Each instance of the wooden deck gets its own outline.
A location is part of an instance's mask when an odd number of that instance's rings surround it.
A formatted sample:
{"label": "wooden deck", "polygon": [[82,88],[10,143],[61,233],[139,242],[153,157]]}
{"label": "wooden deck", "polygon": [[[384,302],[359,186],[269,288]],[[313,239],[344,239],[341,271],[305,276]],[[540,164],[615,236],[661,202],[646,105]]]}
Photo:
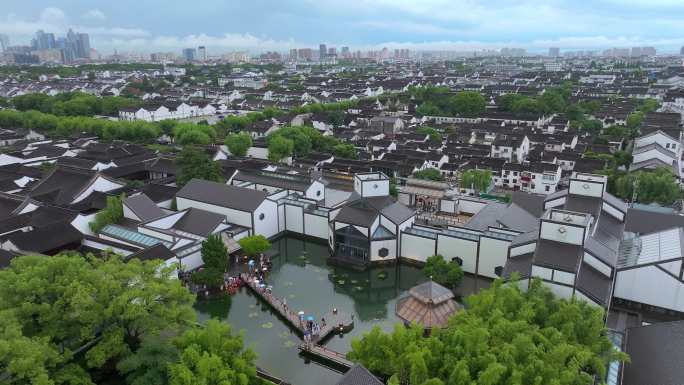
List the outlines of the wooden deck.
{"label": "wooden deck", "polygon": [[[323,316],[326,321],[326,325],[322,327],[318,336],[314,336],[310,344],[303,343],[299,347],[300,352],[318,359],[321,362],[327,365],[332,364],[336,367],[346,371],[354,364],[348,360],[344,354],[328,349],[319,344],[327,338],[336,333],[343,333],[347,332],[353,328],[354,321],[352,316],[338,310],[335,314],[331,310]],[[302,323],[298,314],[288,307],[284,306],[280,299],[258,287],[254,282],[250,281],[248,275],[243,273],[239,276],[245,282],[245,286],[249,288],[256,296],[266,303],[302,337],[305,331],[305,324]]]}
{"label": "wooden deck", "polygon": [[355,364],[346,358],[346,355],[326,348],[320,345],[312,344],[300,344],[299,349],[302,354],[311,356],[319,361],[323,361],[324,364],[332,364],[345,371],[351,368]]}
{"label": "wooden deck", "polygon": [[[241,278],[249,289],[258,297],[265,302],[283,319],[302,336],[305,334],[305,323],[302,323],[298,314],[288,307],[284,305],[281,299],[259,288],[256,284],[249,280],[247,274],[242,273]],[[331,311],[322,316],[326,321],[326,325],[321,327],[319,334],[313,338],[312,342],[317,343],[324,340],[332,334],[347,332],[353,328],[353,318],[347,314],[338,310],[336,314]]]}

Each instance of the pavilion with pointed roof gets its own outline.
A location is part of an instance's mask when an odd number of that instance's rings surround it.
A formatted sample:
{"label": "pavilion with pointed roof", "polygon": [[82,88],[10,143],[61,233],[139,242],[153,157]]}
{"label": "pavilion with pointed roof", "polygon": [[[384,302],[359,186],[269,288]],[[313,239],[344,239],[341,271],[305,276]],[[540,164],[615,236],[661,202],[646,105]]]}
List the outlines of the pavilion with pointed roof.
{"label": "pavilion with pointed roof", "polygon": [[423,326],[426,330],[446,327],[449,318],[463,307],[455,301],[452,291],[431,280],[418,285],[410,289],[408,294],[398,300],[396,307],[396,313],[407,325],[414,322]]}

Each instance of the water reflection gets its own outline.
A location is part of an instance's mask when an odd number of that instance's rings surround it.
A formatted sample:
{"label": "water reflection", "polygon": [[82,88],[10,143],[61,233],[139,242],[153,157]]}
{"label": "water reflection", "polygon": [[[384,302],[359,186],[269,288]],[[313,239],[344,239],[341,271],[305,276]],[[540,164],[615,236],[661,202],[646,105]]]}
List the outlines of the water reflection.
{"label": "water reflection", "polygon": [[[354,329],[346,335],[332,338],[325,343],[327,347],[342,352],[349,351],[351,340],[377,325],[386,330],[391,330],[395,324],[400,322],[394,312],[397,299],[413,286],[426,280],[419,268],[403,264],[395,266],[374,268],[362,271],[327,265],[328,250],[327,245],[287,237],[274,242],[273,268],[266,280],[272,286],[274,295],[286,298],[288,306],[295,311],[302,311],[320,321],[321,316],[334,307],[354,315],[355,321]],[[340,375],[314,363],[306,361],[298,355],[299,338],[270,310],[246,290],[242,290],[227,303],[224,299],[214,299],[198,303],[196,307],[201,319],[217,317],[231,324],[234,330],[241,330],[244,334],[245,343],[258,353],[257,364],[272,374],[298,385],[320,385],[335,384]],[[486,285],[486,281],[467,277],[457,294],[466,295]]]}

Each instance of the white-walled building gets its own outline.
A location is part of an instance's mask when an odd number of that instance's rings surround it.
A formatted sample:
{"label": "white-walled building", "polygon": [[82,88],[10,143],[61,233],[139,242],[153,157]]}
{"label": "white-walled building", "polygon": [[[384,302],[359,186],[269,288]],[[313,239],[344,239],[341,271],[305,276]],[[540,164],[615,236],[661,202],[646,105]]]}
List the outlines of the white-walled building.
{"label": "white-walled building", "polygon": [[682,157],[683,151],[682,147],[683,141],[682,131],[678,129],[664,130],[666,129],[659,129],[634,139],[633,160],[629,170],[633,171],[644,169],[653,169],[659,167],[665,167],[672,170],[675,176],[682,177]]}

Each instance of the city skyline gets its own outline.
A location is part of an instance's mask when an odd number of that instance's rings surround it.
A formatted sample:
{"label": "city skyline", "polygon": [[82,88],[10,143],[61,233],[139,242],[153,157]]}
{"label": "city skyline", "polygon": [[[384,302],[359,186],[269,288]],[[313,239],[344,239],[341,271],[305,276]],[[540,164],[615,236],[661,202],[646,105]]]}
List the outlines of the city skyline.
{"label": "city skyline", "polygon": [[684,42],[684,27],[675,18],[684,12],[684,2],[671,0],[605,0],[595,1],[589,6],[559,0],[540,5],[535,2],[498,0],[494,4],[477,0],[448,1],[444,0],[412,1],[361,1],[350,7],[348,3],[336,0],[318,1],[255,1],[248,4],[227,4],[217,1],[169,4],[158,1],[135,2],[124,0],[115,4],[98,1],[74,1],[67,5],[39,0],[30,3],[8,0],[0,19],[0,34],[8,35],[14,45],[28,45],[37,30],[63,35],[71,28],[90,34],[92,46],[104,53],[120,50],[146,52],[163,51],[181,52],[183,48],[204,46],[211,53],[245,50],[252,52],[276,51],[286,52],[293,48],[307,47],[318,51],[319,44],[335,47],[349,46],[354,50],[391,49],[472,51],[508,47],[522,47],[531,52],[546,53],[549,47],[557,47],[561,50],[601,50],[616,47],[626,48],[652,45],[663,53],[678,53]]}

